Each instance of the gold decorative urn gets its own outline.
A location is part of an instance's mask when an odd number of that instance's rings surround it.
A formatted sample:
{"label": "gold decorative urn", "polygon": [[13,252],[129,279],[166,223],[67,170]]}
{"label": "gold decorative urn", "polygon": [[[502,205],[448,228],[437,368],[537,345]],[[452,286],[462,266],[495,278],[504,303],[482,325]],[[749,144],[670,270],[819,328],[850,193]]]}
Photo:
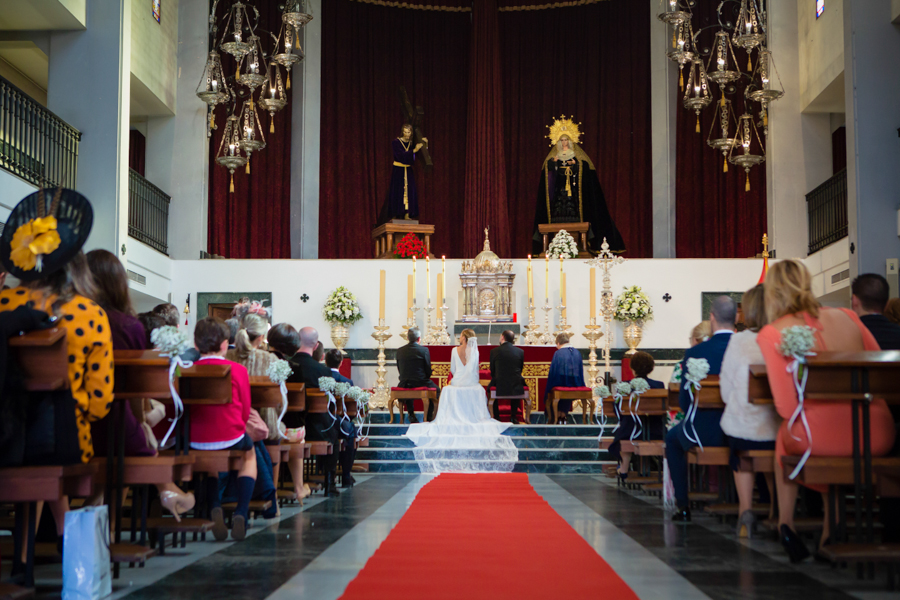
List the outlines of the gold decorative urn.
{"label": "gold decorative urn", "polygon": [[348,327],[339,323],[331,323],[331,339],[334,345],[342,354],[346,354],[343,348],[347,345],[349,338],[349,331]]}
{"label": "gold decorative urn", "polygon": [[642,339],[643,320],[628,320],[624,330],[623,338],[629,349],[625,354],[625,356],[633,356],[637,351],[637,349]]}

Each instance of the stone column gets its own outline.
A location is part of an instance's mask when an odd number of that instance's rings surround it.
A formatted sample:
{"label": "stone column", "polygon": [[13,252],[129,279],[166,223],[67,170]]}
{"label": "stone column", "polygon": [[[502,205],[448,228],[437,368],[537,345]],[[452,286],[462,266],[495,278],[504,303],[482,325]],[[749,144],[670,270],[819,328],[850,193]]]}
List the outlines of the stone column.
{"label": "stone column", "polygon": [[291,154],[291,258],[318,259],[319,235],[319,186],[321,95],[321,54],[322,0],[309,0],[314,19],[302,28],[301,43],[306,57],[293,71],[295,86],[291,105],[293,126]]}
{"label": "stone column", "polygon": [[78,161],[77,189],[91,201],[94,209],[94,225],[85,249],[105,248],[125,260],[121,247],[128,241],[128,162],[130,98],[131,32],[131,2],[118,0],[86,0],[86,30],[50,33],[50,53],[47,107],[61,118],[82,132]]}
{"label": "stone column", "polygon": [[660,8],[659,0],[650,0],[650,31],[651,107],[652,146],[651,151],[652,162],[653,258],[674,258],[676,254],[675,220],[676,216],[675,180],[676,156],[676,122],[678,79],[677,65],[668,59],[666,53],[668,46],[668,27],[657,19]]}
{"label": "stone column", "polygon": [[886,274],[886,260],[900,257],[900,240],[898,236],[898,193],[900,189],[900,141],[897,128],[900,123],[900,65],[900,28],[891,22],[890,3],[867,0],[844,0],[844,69],[847,141],[848,209],[848,227],[851,246],[850,264],[851,278],[863,273]]}

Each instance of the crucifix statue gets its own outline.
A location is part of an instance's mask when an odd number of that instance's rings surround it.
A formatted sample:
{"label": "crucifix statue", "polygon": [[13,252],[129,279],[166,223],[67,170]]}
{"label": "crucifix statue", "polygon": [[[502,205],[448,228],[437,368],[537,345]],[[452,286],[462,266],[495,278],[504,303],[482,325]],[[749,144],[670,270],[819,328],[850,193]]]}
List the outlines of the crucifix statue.
{"label": "crucifix statue", "polygon": [[424,111],[421,106],[413,107],[403,86],[399,86],[401,109],[405,122],[401,129],[401,136],[392,141],[393,160],[391,180],[388,195],[378,223],[385,223],[394,219],[416,220],[419,214],[418,195],[415,179],[414,166],[417,154],[421,154],[424,160],[426,172],[434,165],[428,151],[428,139],[423,134]]}

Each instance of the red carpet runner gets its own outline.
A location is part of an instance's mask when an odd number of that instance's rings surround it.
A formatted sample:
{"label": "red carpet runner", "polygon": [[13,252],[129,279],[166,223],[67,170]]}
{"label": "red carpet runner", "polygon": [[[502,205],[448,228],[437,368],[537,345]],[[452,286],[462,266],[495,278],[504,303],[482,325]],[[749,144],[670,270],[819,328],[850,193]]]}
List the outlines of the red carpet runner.
{"label": "red carpet runner", "polygon": [[636,595],[600,556],[531,488],[526,474],[442,474],[422,489],[406,513],[341,597],[345,600],[397,600],[420,599],[486,600],[567,598],[573,600],[603,597],[619,600],[637,599]]}

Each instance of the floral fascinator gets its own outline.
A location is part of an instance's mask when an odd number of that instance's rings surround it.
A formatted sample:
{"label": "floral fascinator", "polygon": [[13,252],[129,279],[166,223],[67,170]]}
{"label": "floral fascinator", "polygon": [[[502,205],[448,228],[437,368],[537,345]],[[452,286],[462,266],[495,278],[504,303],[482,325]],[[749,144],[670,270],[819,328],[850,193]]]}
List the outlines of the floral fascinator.
{"label": "floral fascinator", "polygon": [[40,190],[24,198],[12,211],[0,237],[0,260],[8,272],[21,281],[32,281],[51,275],[65,266],[83,247],[92,228],[93,212],[90,202],[82,195],[71,189],[59,188],[55,190]]}

